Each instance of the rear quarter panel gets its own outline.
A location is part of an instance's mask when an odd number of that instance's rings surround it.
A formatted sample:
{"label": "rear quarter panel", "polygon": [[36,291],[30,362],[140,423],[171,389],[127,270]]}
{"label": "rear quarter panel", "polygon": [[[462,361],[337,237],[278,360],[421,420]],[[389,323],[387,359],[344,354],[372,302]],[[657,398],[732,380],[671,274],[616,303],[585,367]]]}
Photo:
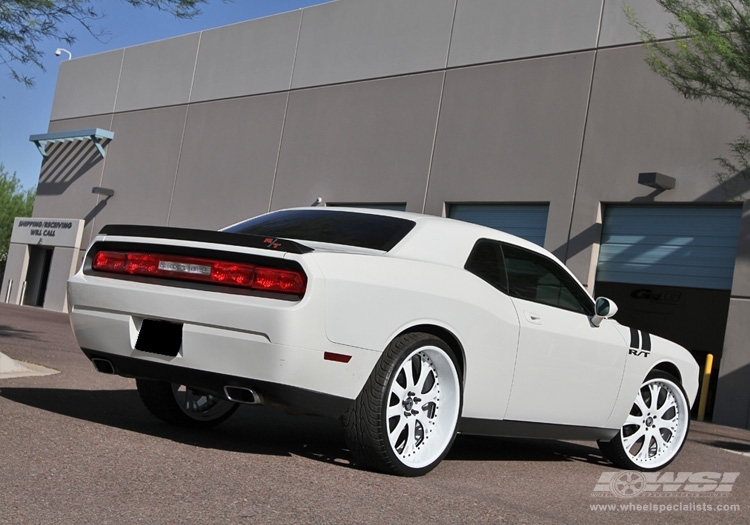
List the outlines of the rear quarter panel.
{"label": "rear quarter panel", "polygon": [[421,325],[438,326],[452,333],[459,342],[465,365],[463,377],[464,389],[464,417],[500,419],[505,414],[512,381],[519,330],[518,317],[510,299],[477,277],[462,269],[424,262],[369,255],[318,253],[315,258],[325,277],[326,335],[332,342],[382,352],[400,333]]}

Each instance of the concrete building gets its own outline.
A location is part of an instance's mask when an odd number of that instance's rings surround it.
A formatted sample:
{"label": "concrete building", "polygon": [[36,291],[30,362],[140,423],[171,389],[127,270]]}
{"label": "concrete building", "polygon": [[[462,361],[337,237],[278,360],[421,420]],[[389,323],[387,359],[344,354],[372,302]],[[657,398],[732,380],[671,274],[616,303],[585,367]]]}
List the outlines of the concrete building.
{"label": "concrete building", "polygon": [[[618,320],[683,343],[702,364],[707,354],[716,356],[709,403],[714,421],[750,429],[750,229],[750,207],[741,203],[748,186],[740,176],[730,185],[717,185],[715,158],[729,153],[726,144],[746,131],[744,118],[720,104],[687,102],[645,65],[643,48],[624,17],[622,0],[340,0],[310,8],[61,63],[49,130],[32,137],[43,153],[34,218],[44,218],[15,231],[0,297],[18,304],[25,281],[24,303],[65,310],[64,282],[80,262],[82,250],[105,223],[135,223],[213,229],[271,210],[314,203],[387,206],[481,222],[539,242],[562,259],[593,293],[612,297],[620,306]],[[652,0],[627,0],[642,19],[663,37],[668,19]],[[45,237],[46,225],[68,222],[80,233],[60,245]]]}

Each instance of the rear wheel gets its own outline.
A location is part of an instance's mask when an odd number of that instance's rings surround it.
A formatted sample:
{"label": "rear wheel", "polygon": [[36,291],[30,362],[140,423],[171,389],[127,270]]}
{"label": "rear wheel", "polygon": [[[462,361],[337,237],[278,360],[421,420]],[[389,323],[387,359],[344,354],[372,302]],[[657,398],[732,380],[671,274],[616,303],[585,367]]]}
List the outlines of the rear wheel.
{"label": "rear wheel", "polygon": [[686,396],[677,379],[666,373],[657,371],[649,374],[639,390],[629,415],[619,432],[612,440],[599,442],[600,449],[607,458],[619,467],[631,470],[652,471],[661,469],[670,463],[678,454],[685,442],[689,425],[689,408]]}
{"label": "rear wheel", "polygon": [[149,411],[158,418],[168,423],[186,427],[201,428],[208,428],[219,424],[231,416],[239,408],[237,404],[195,389],[174,383],[142,379],[137,379],[136,384],[141,400]]}
{"label": "rear wheel", "polygon": [[453,352],[443,340],[429,334],[411,333],[399,337],[389,345],[353,406],[343,419],[348,443],[355,462],[374,469],[403,476],[420,476],[432,470],[447,454],[455,438],[462,400],[461,382]]}

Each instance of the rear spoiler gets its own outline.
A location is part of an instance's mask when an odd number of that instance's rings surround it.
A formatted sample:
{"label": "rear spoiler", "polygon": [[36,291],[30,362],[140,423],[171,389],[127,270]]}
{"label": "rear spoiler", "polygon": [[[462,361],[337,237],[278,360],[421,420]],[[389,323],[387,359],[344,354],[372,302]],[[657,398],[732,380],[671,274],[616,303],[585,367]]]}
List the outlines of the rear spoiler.
{"label": "rear spoiler", "polygon": [[228,232],[156,226],[110,224],[105,226],[100,230],[99,235],[105,235],[170,239],[230,245],[253,248],[260,248],[300,254],[312,252],[313,249],[297,242],[279,238]]}

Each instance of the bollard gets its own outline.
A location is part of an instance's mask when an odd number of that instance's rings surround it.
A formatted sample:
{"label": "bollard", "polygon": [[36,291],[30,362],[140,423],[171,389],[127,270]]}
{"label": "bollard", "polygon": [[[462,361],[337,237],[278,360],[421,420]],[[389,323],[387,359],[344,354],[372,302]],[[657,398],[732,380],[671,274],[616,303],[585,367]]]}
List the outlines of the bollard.
{"label": "bollard", "polygon": [[22,284],[21,292],[18,305],[22,305],[24,304],[26,289],[27,285],[27,281],[24,281]]}
{"label": "bollard", "polygon": [[9,278],[8,283],[8,287],[6,292],[5,303],[9,303],[13,284],[13,280]]}
{"label": "bollard", "polygon": [[701,387],[699,407],[698,412],[698,421],[704,421],[706,409],[708,394],[711,372],[712,372],[713,358],[713,354],[708,354],[706,357]]}

